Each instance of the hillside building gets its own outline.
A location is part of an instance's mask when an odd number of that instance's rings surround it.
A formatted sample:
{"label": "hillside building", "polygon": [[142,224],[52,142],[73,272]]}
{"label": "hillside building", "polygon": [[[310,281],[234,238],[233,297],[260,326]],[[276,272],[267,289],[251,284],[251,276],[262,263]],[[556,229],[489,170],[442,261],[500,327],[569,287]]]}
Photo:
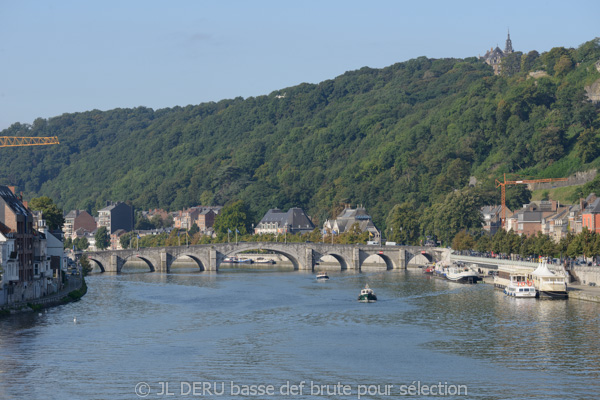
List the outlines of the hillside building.
{"label": "hillside building", "polygon": [[254,230],[254,234],[283,234],[288,233],[292,234],[299,233],[311,233],[315,228],[310,219],[301,208],[291,208],[286,212],[285,212],[276,208],[268,210]]}
{"label": "hillside building", "polygon": [[97,226],[96,220],[85,210],[71,210],[65,217],[65,222],[63,226],[63,233],[65,238],[75,239],[78,236],[74,233],[80,229],[86,232],[93,232],[96,230]]}
{"label": "hillside building", "polygon": [[[502,226],[501,215],[502,208],[499,204],[494,206],[486,206],[482,207],[481,211],[483,219],[483,230],[493,236]],[[507,215],[510,215],[510,210],[507,209]]]}
{"label": "hillside building", "polygon": [[33,247],[34,235],[33,217],[31,213],[14,193],[14,187],[9,187],[0,185],[0,223],[6,232],[13,233],[14,239],[14,248],[18,262],[17,270],[19,281],[29,281],[33,279],[33,265],[34,251]]}
{"label": "hillside building", "polygon": [[365,208],[361,206],[357,206],[357,208],[353,209],[349,207],[345,208],[343,212],[334,220],[326,220],[323,226],[324,232],[332,232],[335,234],[340,234],[349,230],[356,223],[361,232],[369,232],[371,237],[375,240],[379,240],[380,235],[378,230],[374,224],[370,215],[368,215]]}
{"label": "hillside building", "polygon": [[7,230],[0,230],[0,262],[3,269],[1,283],[3,286],[12,282],[18,282],[19,279],[17,254],[15,250],[15,234]]}
{"label": "hillside building", "polygon": [[582,212],[582,227],[586,228],[590,231],[596,233],[600,233],[600,198],[596,198],[594,201],[589,204],[585,208]]}
{"label": "hillside building", "polygon": [[513,52],[512,42],[510,38],[510,34],[509,32],[506,41],[504,50],[502,50],[497,46],[487,51],[484,56],[479,58],[492,67],[495,75],[499,75],[501,73],[502,63],[502,59]]}
{"label": "hillside building", "polygon": [[204,232],[208,229],[213,227],[216,216],[221,207],[211,207],[195,206],[197,207],[192,207],[186,210],[178,211],[173,217],[173,227],[177,229],[182,229],[189,230],[193,224],[196,224],[200,231]]}
{"label": "hillside building", "polygon": [[134,230],[134,211],[132,207],[122,202],[107,202],[107,206],[104,208],[98,211],[98,227],[106,227],[109,234],[110,235],[120,228],[127,232]]}

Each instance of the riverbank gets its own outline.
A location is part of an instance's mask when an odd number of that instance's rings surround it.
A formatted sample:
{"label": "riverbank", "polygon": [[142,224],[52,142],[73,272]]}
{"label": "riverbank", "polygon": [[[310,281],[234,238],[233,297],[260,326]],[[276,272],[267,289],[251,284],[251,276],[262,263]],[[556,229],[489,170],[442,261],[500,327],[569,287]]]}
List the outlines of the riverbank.
{"label": "riverbank", "polygon": [[570,299],[575,299],[600,303],[600,287],[577,284],[571,283],[573,284],[569,284],[568,293]]}
{"label": "riverbank", "polygon": [[0,310],[0,316],[10,315],[20,313],[38,311],[42,309],[53,307],[77,301],[87,293],[87,285],[83,276],[70,276],[68,282],[62,290],[56,293],[36,299],[31,299],[27,301],[19,302],[3,306]]}

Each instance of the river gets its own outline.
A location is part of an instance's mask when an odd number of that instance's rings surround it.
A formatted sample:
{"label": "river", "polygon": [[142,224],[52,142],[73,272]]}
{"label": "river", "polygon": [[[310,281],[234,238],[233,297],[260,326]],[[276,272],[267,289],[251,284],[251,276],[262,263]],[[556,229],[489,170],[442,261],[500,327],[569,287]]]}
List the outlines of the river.
{"label": "river", "polygon": [[[376,269],[353,272],[330,272],[330,281],[317,283],[312,273],[272,267],[257,269],[226,269],[213,273],[182,268],[170,274],[150,273],[134,269],[120,275],[96,274],[87,277],[88,293],[81,301],[43,311],[0,318],[0,399],[44,399],[231,398],[358,399],[391,399],[413,394],[412,398],[442,397],[430,394],[455,394],[443,397],[460,399],[596,399],[600,389],[600,323],[598,304],[574,300],[548,301],[509,298],[485,284],[463,285],[424,276],[418,271],[387,271]],[[371,304],[357,303],[356,297],[367,282],[380,300]]]}

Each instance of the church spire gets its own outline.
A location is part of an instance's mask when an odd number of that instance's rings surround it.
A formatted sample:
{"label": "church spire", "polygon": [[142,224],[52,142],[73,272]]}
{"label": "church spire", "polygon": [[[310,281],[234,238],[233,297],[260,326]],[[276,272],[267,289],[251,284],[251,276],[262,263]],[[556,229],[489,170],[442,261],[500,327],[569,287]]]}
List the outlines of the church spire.
{"label": "church spire", "polygon": [[512,53],[513,51],[512,42],[510,38],[510,32],[508,29],[508,34],[505,46],[504,54],[506,55]]}

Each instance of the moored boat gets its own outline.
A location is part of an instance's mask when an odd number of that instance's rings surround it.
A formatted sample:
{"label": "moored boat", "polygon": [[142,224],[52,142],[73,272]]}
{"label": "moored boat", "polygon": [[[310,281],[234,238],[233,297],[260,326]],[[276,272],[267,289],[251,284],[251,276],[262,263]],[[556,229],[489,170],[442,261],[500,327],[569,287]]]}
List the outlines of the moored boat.
{"label": "moored boat", "polygon": [[460,265],[453,265],[447,269],[445,276],[449,280],[454,282],[465,283],[476,283],[482,279],[480,275],[476,272],[467,267]]}
{"label": "moored boat", "polygon": [[254,263],[263,264],[275,264],[275,261],[271,259],[269,259],[262,257],[258,257],[255,261],[254,259]]}
{"label": "moored boat", "polygon": [[359,302],[376,302],[377,298],[373,290],[369,288],[368,284],[366,284],[364,289],[362,289],[358,299]]}
{"label": "moored boat", "polygon": [[528,280],[526,274],[512,274],[510,277],[510,281],[504,289],[504,293],[509,296],[513,297],[526,298],[536,298],[537,293],[532,280]]}
{"label": "moored boat", "polygon": [[549,269],[545,262],[540,262],[539,267],[528,275],[528,279],[532,280],[538,296],[539,298],[556,299],[568,299],[567,284],[565,276],[558,275],[551,271]]}
{"label": "moored boat", "polygon": [[431,264],[427,264],[423,270],[423,273],[429,275],[433,275],[435,272],[435,263],[429,263]]}
{"label": "moored boat", "polygon": [[252,259],[246,258],[241,258],[234,256],[230,256],[232,257],[227,257],[221,262],[226,263],[233,263],[231,264],[238,263],[251,263],[253,262]]}

